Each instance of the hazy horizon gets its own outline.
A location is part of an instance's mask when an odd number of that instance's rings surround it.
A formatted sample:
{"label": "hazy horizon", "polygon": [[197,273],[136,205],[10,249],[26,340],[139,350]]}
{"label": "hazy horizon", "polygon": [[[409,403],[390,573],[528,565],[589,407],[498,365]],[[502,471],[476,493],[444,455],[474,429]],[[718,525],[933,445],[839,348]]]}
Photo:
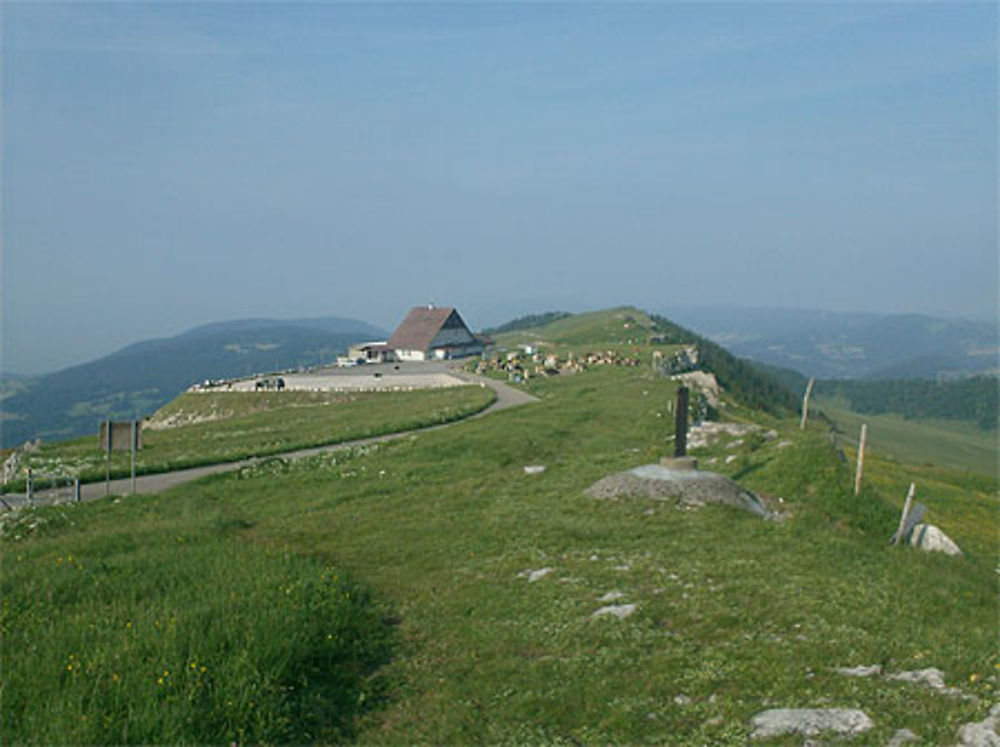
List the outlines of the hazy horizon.
{"label": "hazy horizon", "polygon": [[997,7],[993,4],[677,4],[645,5],[55,4],[10,2],[2,5],[3,371],[38,374],[95,358],[143,339],[171,336],[201,324],[244,318],[352,317],[391,329],[411,306],[431,301],[458,307],[475,328],[550,309],[577,311],[629,304],[652,310],[688,306],[906,313],[985,320],[997,319]]}
{"label": "hazy horizon", "polygon": [[[635,306],[644,311],[669,315],[673,312],[715,312],[793,314],[887,317],[903,315],[915,315],[959,321],[987,323],[1000,327],[998,320],[991,318],[979,318],[957,315],[923,314],[919,312],[855,311],[836,311],[827,309],[760,307],[686,304],[661,306],[645,306],[638,304],[611,304],[599,307],[568,303],[560,307],[535,307],[525,306],[516,312],[506,313],[486,310],[470,316],[464,308],[457,309],[472,329],[477,331],[499,325],[525,315],[557,311],[567,311],[571,313],[582,313],[625,305]],[[268,321],[288,321],[318,319],[331,317],[352,318],[383,328],[390,334],[402,320],[405,313],[396,320],[382,324],[369,319],[350,317],[335,313],[303,317],[299,316],[277,317],[245,317],[207,320],[164,333],[142,336],[113,343],[108,347],[60,362],[53,366],[34,370],[12,370],[0,368],[0,374],[28,378],[46,375],[60,370],[94,361],[139,343],[178,336],[203,326],[212,324],[257,319]],[[704,330],[685,320],[683,313],[672,320],[704,335]]]}

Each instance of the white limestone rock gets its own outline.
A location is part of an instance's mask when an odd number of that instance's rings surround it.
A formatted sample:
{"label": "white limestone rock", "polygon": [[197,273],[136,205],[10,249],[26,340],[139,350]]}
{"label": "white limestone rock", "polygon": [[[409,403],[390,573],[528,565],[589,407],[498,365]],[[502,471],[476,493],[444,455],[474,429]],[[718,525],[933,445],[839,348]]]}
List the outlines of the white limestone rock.
{"label": "white limestone rock", "polygon": [[911,730],[905,728],[897,730],[886,747],[901,747],[910,742],[915,742],[919,741],[919,737]]}
{"label": "white limestone rock", "polygon": [[986,719],[980,722],[973,722],[962,725],[958,732],[958,747],[1000,747],[1000,735],[997,730],[1000,725],[1000,702],[992,707]]}
{"label": "white limestone rock", "polygon": [[943,552],[948,555],[955,556],[962,555],[962,552],[955,542],[949,538],[938,526],[927,524],[918,524],[913,528],[910,538],[910,544],[927,552]]}
{"label": "white limestone rock", "polygon": [[763,739],[794,735],[812,737],[828,734],[847,736],[854,736],[873,728],[874,724],[867,714],[857,709],[770,709],[754,716],[751,721],[753,739]]}
{"label": "white limestone rock", "polygon": [[545,567],[537,570],[528,569],[518,574],[518,577],[527,579],[529,583],[534,583],[547,575],[553,571],[553,568],[549,567]]}
{"label": "white limestone rock", "polygon": [[881,674],[882,668],[879,664],[867,666],[859,666],[851,668],[842,667],[835,670],[839,675],[858,677],[866,677]]}
{"label": "white limestone rock", "polygon": [[625,619],[634,613],[637,607],[635,604],[625,604],[623,605],[611,605],[603,607],[592,613],[591,617],[594,618],[606,616],[613,616],[619,619]]}

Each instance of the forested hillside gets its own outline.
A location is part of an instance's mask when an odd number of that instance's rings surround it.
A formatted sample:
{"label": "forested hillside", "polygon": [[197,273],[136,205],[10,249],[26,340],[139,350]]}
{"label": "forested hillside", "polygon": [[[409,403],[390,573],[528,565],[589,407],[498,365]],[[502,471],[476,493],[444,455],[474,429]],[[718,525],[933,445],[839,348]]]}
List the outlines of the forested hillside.
{"label": "forested hillside", "polygon": [[774,414],[787,410],[796,410],[799,398],[774,377],[754,364],[734,355],[721,346],[676,324],[665,317],[652,314],[657,331],[664,335],[664,341],[695,344],[698,350],[700,367],[715,374],[720,384],[747,405]]}
{"label": "forested hillside", "polygon": [[331,362],[353,342],[385,332],[360,321],[333,318],[296,321],[248,320],[207,325],[171,338],[143,341],[100,359],[24,382],[2,400],[3,416],[0,443],[7,448],[31,439],[57,440],[94,432],[101,419],[121,419],[150,414],[192,384],[207,378],[224,378]]}
{"label": "forested hillside", "polygon": [[909,379],[871,381],[865,380],[829,380],[818,382],[816,390],[819,394],[846,397],[855,412],[875,414],[896,413],[910,419],[947,419],[968,421],[976,424],[980,429],[995,431],[998,426],[998,387],[1000,380],[992,376],[978,376],[964,379],[944,381]]}

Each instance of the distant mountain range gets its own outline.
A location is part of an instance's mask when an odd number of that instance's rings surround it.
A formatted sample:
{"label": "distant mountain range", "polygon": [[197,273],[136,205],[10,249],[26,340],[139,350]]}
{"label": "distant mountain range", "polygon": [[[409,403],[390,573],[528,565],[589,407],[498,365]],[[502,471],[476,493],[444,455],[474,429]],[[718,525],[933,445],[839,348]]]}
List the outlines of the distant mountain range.
{"label": "distant mountain range", "polygon": [[140,342],[93,361],[38,377],[2,376],[0,380],[0,443],[5,449],[35,438],[55,440],[97,432],[98,422],[107,419],[123,419],[150,414],[192,384],[210,378],[226,378],[330,363],[352,343],[368,339],[387,339],[388,332],[363,321],[334,317],[292,320],[250,319],[206,324],[173,337]]}
{"label": "distant mountain range", "polygon": [[671,318],[697,331],[742,357],[773,366],[792,369],[804,375],[822,378],[858,378],[881,379],[946,378],[998,371],[998,323],[938,318],[914,314],[900,315],[857,314],[811,311],[677,307],[665,310]]}

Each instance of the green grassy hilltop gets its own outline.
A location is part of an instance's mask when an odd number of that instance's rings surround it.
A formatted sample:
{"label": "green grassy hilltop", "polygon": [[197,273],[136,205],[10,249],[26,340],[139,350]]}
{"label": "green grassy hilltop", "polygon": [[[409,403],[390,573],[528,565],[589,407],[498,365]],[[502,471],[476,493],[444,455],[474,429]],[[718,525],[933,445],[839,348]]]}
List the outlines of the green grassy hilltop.
{"label": "green grassy hilltop", "polygon": [[[724,387],[718,418],[761,427],[744,438],[725,437],[695,451],[703,466],[733,476],[784,517],[770,522],[720,505],[691,510],[639,497],[599,501],[583,493],[597,479],[672,454],[674,381],[653,370],[653,352],[669,355],[683,344],[657,320],[633,309],[614,309],[497,336],[508,350],[526,341],[559,355],[615,350],[639,365],[593,365],[572,374],[530,376],[524,385],[539,401],[384,444],[290,462],[276,458],[157,495],[30,511],[5,520],[0,548],[1,731],[11,743],[172,743],[345,742],[414,744],[573,743],[747,744],[753,714],[774,707],[860,707],[876,725],[852,743],[886,745],[897,729],[910,728],[924,744],[953,744],[959,724],[982,719],[996,698],[1000,657],[997,635],[996,480],[966,472],[908,465],[872,456],[861,498],[853,497],[853,454],[843,461],[824,424],[799,431],[797,414],[782,399],[765,412],[732,396],[732,388],[767,392],[764,378]],[[931,519],[966,551],[958,558],[888,546],[907,484],[915,479]],[[886,673],[937,667],[965,699],[884,677],[846,677],[835,669],[878,664]],[[740,363],[713,352],[720,379],[744,375]],[[607,605],[636,605],[625,619],[593,614]]]}

